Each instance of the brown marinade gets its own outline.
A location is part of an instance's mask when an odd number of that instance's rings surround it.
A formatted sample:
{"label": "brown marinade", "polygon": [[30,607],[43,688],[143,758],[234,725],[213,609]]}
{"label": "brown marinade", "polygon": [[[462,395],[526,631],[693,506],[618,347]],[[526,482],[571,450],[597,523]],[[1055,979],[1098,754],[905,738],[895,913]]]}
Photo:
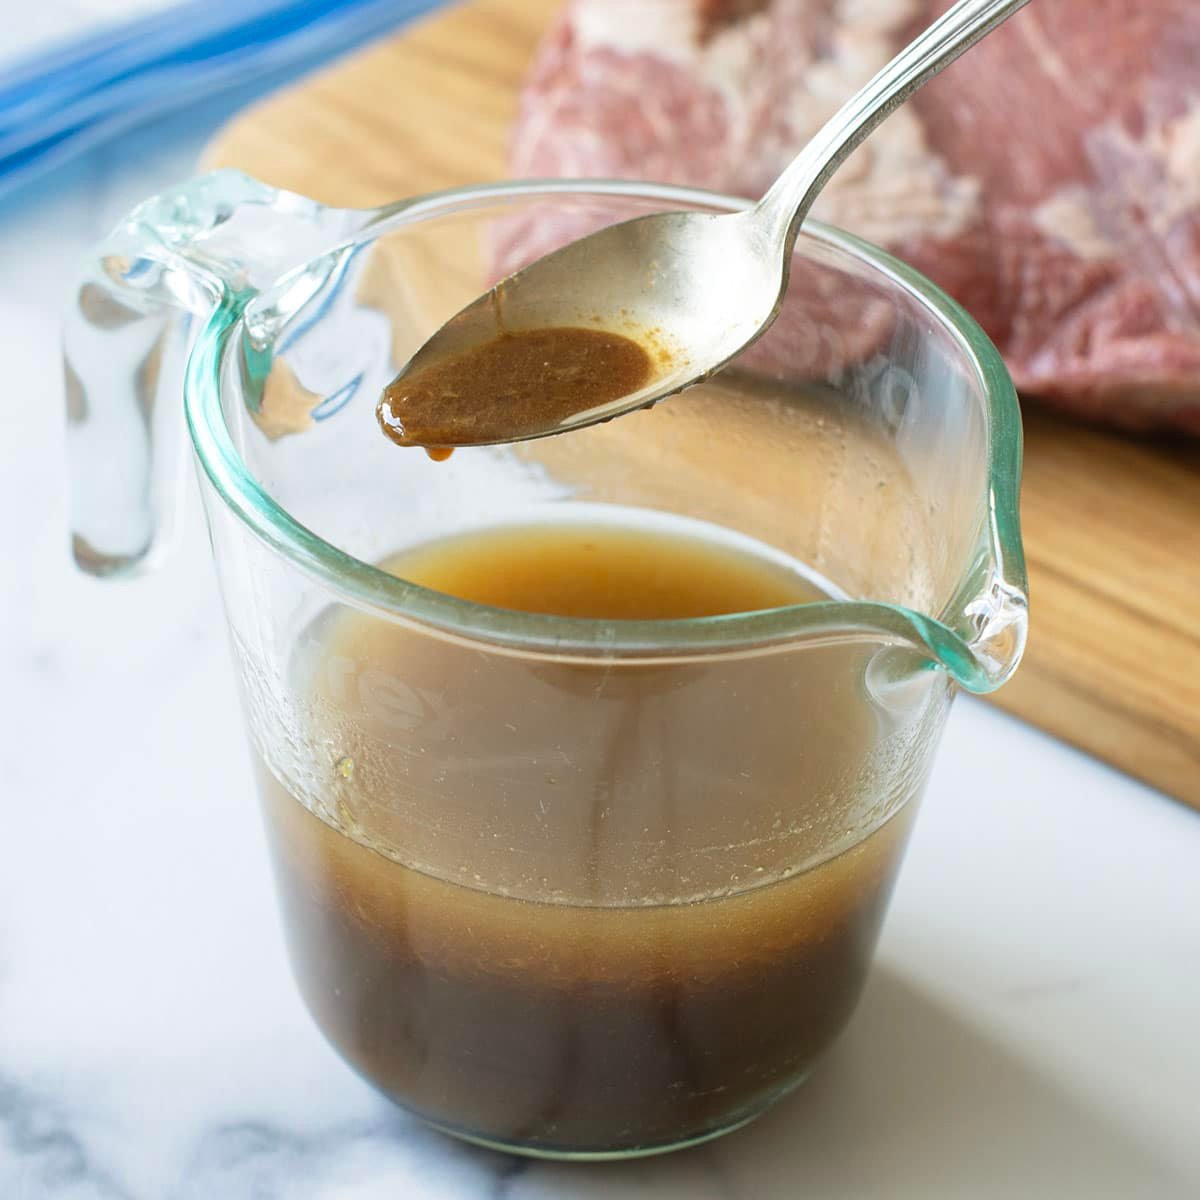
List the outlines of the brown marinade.
{"label": "brown marinade", "polygon": [[459,355],[402,375],[386,388],[376,411],[383,432],[398,445],[436,448],[507,441],[536,432],[546,432],[573,415],[637,391],[649,381],[655,369],[655,359],[637,340],[600,328],[552,327],[504,333]]}

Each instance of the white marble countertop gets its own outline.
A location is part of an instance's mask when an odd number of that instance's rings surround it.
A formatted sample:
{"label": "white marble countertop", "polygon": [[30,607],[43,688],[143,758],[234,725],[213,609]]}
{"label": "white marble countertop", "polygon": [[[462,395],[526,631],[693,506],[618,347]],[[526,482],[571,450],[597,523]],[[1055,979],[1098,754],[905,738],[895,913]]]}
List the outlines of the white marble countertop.
{"label": "white marble countertop", "polygon": [[0,1190],[3,1200],[389,1200],[401,1198],[820,1198],[1197,1197],[1200,1182],[1200,817],[977,702],[961,701],[952,718],[861,1010],[810,1084],[750,1128],[696,1151],[628,1165],[573,1167],[522,1162],[455,1144],[391,1108],[340,1064],[303,1011],[288,974],[238,719],[217,594],[197,505],[191,506],[179,551],[159,575],[135,584],[102,584],[76,574],[67,557],[56,315],[77,258],[133,201],[188,172],[215,111],[158,127],[0,207],[0,324],[5,386],[0,444],[0,524],[5,552],[0,594]]}

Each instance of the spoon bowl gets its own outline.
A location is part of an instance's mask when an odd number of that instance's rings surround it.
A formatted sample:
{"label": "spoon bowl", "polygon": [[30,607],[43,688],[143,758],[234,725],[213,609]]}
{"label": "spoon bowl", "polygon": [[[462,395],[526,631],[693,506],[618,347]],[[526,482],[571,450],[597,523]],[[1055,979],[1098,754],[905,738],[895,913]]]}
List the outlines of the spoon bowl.
{"label": "spoon bowl", "polygon": [[629,220],[573,241],[504,279],[449,320],[412,356],[397,379],[458,357],[500,335],[550,327],[602,328],[635,340],[649,350],[655,367],[643,387],[607,402],[578,410],[558,423],[523,422],[527,412],[514,412],[502,435],[465,421],[453,445],[494,444],[546,436],[605,420],[662,399],[706,378],[768,329],[782,300],[790,259],[755,253],[756,225],[749,211],[730,214],[667,212]]}

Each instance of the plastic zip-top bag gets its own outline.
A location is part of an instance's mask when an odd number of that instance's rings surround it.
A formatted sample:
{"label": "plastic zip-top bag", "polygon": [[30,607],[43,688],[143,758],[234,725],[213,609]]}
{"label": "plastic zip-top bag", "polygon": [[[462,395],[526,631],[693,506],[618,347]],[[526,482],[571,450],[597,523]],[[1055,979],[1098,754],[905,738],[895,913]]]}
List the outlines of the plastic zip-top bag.
{"label": "plastic zip-top bag", "polygon": [[21,41],[0,51],[0,196],[50,169],[153,118],[237,87],[265,89],[437,6],[438,0],[184,0],[89,0],[82,4],[51,0]]}

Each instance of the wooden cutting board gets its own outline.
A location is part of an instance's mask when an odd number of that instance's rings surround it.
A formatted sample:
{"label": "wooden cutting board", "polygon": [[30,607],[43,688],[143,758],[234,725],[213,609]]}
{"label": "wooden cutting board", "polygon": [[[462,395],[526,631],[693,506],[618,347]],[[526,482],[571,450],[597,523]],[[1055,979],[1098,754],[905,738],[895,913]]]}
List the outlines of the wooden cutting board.
{"label": "wooden cutting board", "polygon": [[[1027,657],[1015,680],[994,697],[999,706],[1200,808],[1200,443],[1130,440],[1079,425],[1026,405],[1026,458],[1022,516],[1031,577],[1032,627]],[[206,165],[235,165],[271,183],[341,206],[369,206],[441,187],[505,177],[505,150],[519,88],[538,37],[560,0],[473,0],[449,9],[245,112],[220,133],[206,155]]]}

